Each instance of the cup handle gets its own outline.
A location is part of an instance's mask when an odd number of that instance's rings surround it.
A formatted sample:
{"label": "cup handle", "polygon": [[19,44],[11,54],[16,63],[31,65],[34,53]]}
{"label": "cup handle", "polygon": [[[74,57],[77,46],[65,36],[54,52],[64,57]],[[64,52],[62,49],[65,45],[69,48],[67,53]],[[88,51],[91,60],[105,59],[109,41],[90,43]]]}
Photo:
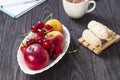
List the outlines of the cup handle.
{"label": "cup handle", "polygon": [[90,13],[91,12],[95,9],[96,5],[96,2],[94,1],[89,1],[89,5],[92,4],[93,4],[93,7],[90,9],[86,11],[86,13]]}

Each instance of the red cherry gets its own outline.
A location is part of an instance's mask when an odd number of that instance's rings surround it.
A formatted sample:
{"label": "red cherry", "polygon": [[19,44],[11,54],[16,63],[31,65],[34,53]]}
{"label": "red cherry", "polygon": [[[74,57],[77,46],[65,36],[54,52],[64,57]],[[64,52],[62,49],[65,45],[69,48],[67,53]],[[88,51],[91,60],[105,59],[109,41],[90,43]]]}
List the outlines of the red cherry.
{"label": "red cherry", "polygon": [[62,48],[58,46],[56,47],[55,48],[55,53],[59,55],[60,54],[62,53]]}
{"label": "red cherry", "polygon": [[39,39],[40,40],[43,38],[40,36],[36,36],[34,39],[36,43],[39,43]]}
{"label": "red cherry", "polygon": [[37,28],[38,30],[37,26],[32,26],[31,30],[32,30],[33,33],[37,33]]}
{"label": "red cherry", "polygon": [[40,44],[42,44],[42,39],[41,39],[37,42]]}
{"label": "red cherry", "polygon": [[47,65],[49,61],[49,57],[48,53],[46,49],[41,46],[43,45],[37,44],[33,44],[29,46],[28,46],[24,54],[24,59],[26,64],[30,69],[34,70],[38,70],[44,68],[46,65],[47,67]]}
{"label": "red cherry", "polygon": [[38,29],[40,29],[44,28],[44,24],[45,25],[43,21],[39,21],[37,25]]}
{"label": "red cherry", "polygon": [[45,28],[47,31],[52,31],[53,29],[53,27],[49,25],[46,25]]}
{"label": "red cherry", "polygon": [[45,48],[50,50],[54,50],[54,44],[51,44],[53,43],[49,40],[46,39],[42,40],[42,42],[43,47],[45,47]]}
{"label": "red cherry", "polygon": [[35,40],[33,39],[31,39],[27,41],[26,42],[28,46],[35,43]]}
{"label": "red cherry", "polygon": [[44,36],[44,33],[45,31],[41,29],[39,29],[38,28],[37,33],[39,36]]}
{"label": "red cherry", "polygon": [[55,60],[58,56],[58,55],[54,53],[50,56],[50,60]]}

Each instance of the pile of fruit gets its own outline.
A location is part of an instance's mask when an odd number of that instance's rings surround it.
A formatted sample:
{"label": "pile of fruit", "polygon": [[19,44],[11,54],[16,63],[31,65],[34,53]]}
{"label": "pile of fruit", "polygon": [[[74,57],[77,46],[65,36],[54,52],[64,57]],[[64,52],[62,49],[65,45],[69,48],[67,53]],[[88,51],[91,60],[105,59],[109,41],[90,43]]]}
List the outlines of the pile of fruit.
{"label": "pile of fruit", "polygon": [[31,37],[28,40],[20,46],[20,49],[23,54],[24,60],[26,64],[30,69],[34,70],[38,70],[43,68],[47,66],[50,60],[55,60],[62,52],[63,46],[64,48],[64,43],[65,37],[63,33],[63,29],[62,25],[60,21],[56,19],[52,19],[48,20],[48,21],[44,23],[43,21],[39,21],[36,25],[31,28],[31,33],[36,35]]}

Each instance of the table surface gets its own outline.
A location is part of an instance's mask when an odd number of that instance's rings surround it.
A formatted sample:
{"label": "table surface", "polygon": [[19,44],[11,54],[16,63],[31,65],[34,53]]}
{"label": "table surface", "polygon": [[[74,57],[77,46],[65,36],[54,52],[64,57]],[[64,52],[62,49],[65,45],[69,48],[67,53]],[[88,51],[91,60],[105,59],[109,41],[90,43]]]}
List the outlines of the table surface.
{"label": "table surface", "polygon": [[[92,52],[78,43],[78,39],[81,35],[82,33],[87,27],[88,22],[92,20],[95,20],[100,22],[107,26],[114,31],[119,34],[120,34],[120,0],[95,0],[97,4],[97,6],[95,10],[79,19],[72,19],[66,15],[62,5],[62,0],[48,0],[48,1],[36,7],[21,17],[15,20],[11,18],[5,14],[1,12],[0,13],[0,80],[119,80],[120,78],[120,41],[116,44],[114,44],[105,50],[99,55],[96,55]],[[66,54],[55,66],[44,72],[39,74],[33,75],[28,75],[22,72],[17,62],[17,51],[20,44],[20,42],[24,37],[19,36],[25,33],[34,25],[40,20],[42,20],[51,13],[54,13],[53,18],[59,19],[68,29],[70,32],[71,38],[71,42],[68,51],[77,50],[77,52],[75,53],[66,53]]]}

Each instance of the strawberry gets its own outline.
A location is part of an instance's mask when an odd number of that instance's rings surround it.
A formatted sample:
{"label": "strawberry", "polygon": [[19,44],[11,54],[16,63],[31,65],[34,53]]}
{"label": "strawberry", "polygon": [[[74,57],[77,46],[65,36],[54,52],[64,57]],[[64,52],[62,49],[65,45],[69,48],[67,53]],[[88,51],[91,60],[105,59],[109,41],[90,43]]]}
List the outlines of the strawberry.
{"label": "strawberry", "polygon": [[24,54],[27,47],[28,46],[21,46],[20,49],[23,54]]}

